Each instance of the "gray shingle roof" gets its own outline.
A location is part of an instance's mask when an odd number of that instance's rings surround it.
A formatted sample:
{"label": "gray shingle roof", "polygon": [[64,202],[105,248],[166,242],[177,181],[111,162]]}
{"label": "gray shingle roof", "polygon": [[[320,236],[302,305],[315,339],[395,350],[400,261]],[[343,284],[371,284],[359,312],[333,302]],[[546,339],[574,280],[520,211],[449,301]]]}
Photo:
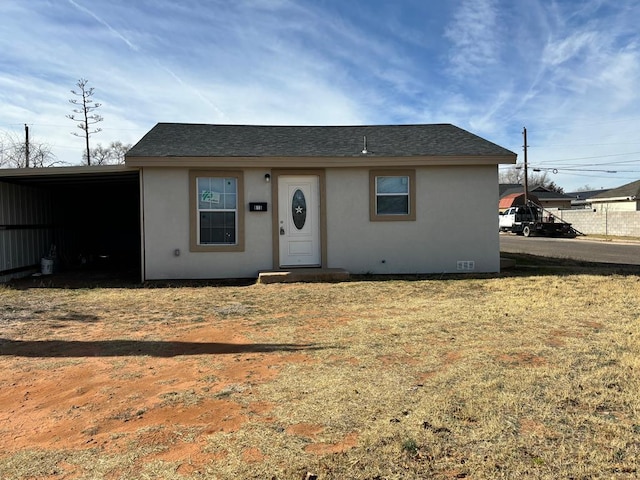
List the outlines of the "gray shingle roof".
{"label": "gray shingle roof", "polygon": [[593,199],[600,199],[620,197],[640,197],[640,180],[638,180],[622,186],[617,188],[611,189],[602,193],[600,193],[591,197]]}
{"label": "gray shingle roof", "polygon": [[[532,193],[541,200],[570,200],[574,198],[570,195],[549,190],[547,188],[537,185],[529,187],[529,192]],[[516,193],[524,193],[524,186],[519,184],[499,184],[499,197],[502,198],[508,195]]]}
{"label": "gray shingle roof", "polygon": [[593,196],[602,194],[609,191],[611,189],[602,189],[598,190],[582,191],[570,192],[566,193],[575,200],[586,200],[592,198]]}
{"label": "gray shingle roof", "polygon": [[504,156],[515,157],[515,153],[451,124],[348,126],[264,126],[158,123],[127,153],[127,157],[348,157],[361,156],[366,136],[368,156],[384,157],[413,156]]}
{"label": "gray shingle roof", "polygon": [[519,192],[523,192],[524,187],[520,184],[510,184],[512,183],[506,184],[500,183],[499,186],[499,196],[501,197],[508,194]]}

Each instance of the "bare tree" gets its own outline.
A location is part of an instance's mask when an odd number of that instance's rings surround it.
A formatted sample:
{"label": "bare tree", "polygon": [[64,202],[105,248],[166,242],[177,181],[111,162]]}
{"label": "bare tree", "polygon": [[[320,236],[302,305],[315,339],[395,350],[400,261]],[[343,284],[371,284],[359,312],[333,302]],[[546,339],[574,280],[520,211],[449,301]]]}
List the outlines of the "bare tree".
{"label": "bare tree", "polygon": [[[109,149],[104,147],[98,142],[97,146],[90,149],[90,157],[93,161],[93,165],[102,165],[109,164],[110,157],[111,153]],[[89,164],[89,159],[87,155],[87,150],[83,154],[83,160]]]}
{"label": "bare tree", "polygon": [[[110,143],[108,147],[103,147],[99,142],[96,147],[91,149],[91,157],[93,160],[94,165],[124,164],[126,152],[133,146],[130,144],[124,144],[118,140]],[[82,155],[86,161],[86,153]]]}
{"label": "bare tree", "polygon": [[[528,183],[530,186],[542,186],[552,191],[563,193],[563,188],[555,184],[555,182],[549,179],[548,170],[538,172],[529,170],[528,173]],[[524,169],[522,164],[517,164],[499,172],[499,183],[524,184]]]}
{"label": "bare tree", "polygon": [[121,164],[125,164],[125,156],[128,151],[132,148],[132,144],[124,144],[119,141],[115,141],[110,144],[110,148],[112,152],[112,159],[114,163]]}
{"label": "bare tree", "polygon": [[553,181],[551,181],[543,185],[544,187],[551,191],[556,192],[562,194],[564,193],[564,188],[558,185]]}
{"label": "bare tree", "polygon": [[58,161],[52,152],[49,145],[29,139],[28,144],[25,139],[21,138],[14,132],[5,132],[0,135],[0,167],[8,168],[47,167],[64,164],[64,162]]}
{"label": "bare tree", "polygon": [[89,142],[90,135],[100,132],[102,128],[92,127],[99,122],[103,121],[103,117],[94,112],[102,105],[93,100],[94,91],[94,87],[87,87],[88,80],[81,78],[76,84],[79,90],[71,90],[71,93],[80,98],[73,98],[68,101],[77,108],[72,109],[74,113],[66,116],[77,123],[79,128],[84,132],[81,134],[73,132],[71,133],[76,136],[84,136],[86,143],[86,150],[85,150],[87,165],[91,165],[91,152]]}

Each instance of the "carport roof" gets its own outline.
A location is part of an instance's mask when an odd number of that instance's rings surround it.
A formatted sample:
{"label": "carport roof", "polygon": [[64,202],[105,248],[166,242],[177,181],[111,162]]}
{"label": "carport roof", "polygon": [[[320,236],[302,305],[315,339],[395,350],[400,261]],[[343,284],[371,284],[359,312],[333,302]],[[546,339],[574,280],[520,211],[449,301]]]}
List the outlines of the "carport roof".
{"label": "carport roof", "polygon": [[98,182],[103,183],[112,183],[126,181],[137,181],[139,171],[137,168],[127,167],[123,165],[102,165],[100,166],[82,166],[60,167],[31,168],[9,169],[0,169],[0,181],[15,183],[44,186],[56,184],[57,185],[81,185]]}

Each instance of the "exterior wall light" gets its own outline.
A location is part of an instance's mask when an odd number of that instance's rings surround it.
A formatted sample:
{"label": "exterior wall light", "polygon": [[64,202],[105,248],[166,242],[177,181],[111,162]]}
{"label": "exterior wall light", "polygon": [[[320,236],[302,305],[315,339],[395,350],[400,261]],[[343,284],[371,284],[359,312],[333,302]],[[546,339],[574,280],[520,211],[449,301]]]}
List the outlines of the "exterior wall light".
{"label": "exterior wall light", "polygon": [[264,179],[265,177],[265,182],[269,183],[271,179],[271,176],[268,172],[266,175],[265,173]]}

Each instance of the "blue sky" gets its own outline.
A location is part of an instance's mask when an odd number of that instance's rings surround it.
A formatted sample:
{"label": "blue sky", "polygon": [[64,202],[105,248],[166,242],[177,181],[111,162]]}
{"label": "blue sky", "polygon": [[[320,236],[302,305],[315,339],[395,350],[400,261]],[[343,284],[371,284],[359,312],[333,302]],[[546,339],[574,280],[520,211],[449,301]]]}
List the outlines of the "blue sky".
{"label": "blue sky", "polygon": [[615,187],[640,178],[640,1],[631,0],[271,0],[1,0],[0,5],[0,131],[23,133],[26,122],[35,141],[49,143],[58,159],[77,165],[82,160],[83,140],[70,134],[79,131],[65,115],[72,113],[71,92],[79,78],[87,78],[101,107],[103,131],[92,136],[92,146],[117,140],[134,144],[157,122],[314,125],[452,123],[510,149],[522,160],[523,126],[528,132],[530,166],[558,170],[549,177],[567,191],[590,185],[593,189]]}

